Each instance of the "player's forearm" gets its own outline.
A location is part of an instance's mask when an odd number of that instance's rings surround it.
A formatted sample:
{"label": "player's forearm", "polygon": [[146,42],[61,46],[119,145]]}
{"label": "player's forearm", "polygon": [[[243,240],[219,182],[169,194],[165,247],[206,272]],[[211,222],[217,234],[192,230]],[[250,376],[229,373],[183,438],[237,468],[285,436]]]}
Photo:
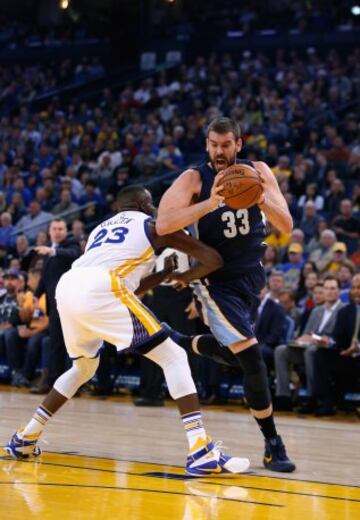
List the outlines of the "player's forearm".
{"label": "player's forearm", "polygon": [[145,293],[161,284],[167,277],[170,274],[171,270],[165,270],[154,273],[148,276],[141,280],[139,287],[136,289],[135,294],[138,296],[143,296]]}
{"label": "player's forearm", "polygon": [[222,267],[223,265],[223,261],[219,254],[218,256],[213,258],[210,262],[205,263],[197,262],[188,270],[182,273],[183,280],[187,283],[204,278],[209,274]]}
{"label": "player's forearm", "polygon": [[163,210],[159,207],[159,212],[157,216],[156,225],[156,230],[159,235],[166,235],[182,229],[195,222],[214,209],[213,205],[209,199],[205,200],[188,207],[182,208],[172,208],[168,210]]}
{"label": "player's forearm", "polygon": [[271,223],[275,227],[279,230],[284,233],[291,233],[293,226],[293,220],[291,215],[287,207],[280,201],[270,195],[266,194],[265,197],[264,202],[258,205],[260,208]]}

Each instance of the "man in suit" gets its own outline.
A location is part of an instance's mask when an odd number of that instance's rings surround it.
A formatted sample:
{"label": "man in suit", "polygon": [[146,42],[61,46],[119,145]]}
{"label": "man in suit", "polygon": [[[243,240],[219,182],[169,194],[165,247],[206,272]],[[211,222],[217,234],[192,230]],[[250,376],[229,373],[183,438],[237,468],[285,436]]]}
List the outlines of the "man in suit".
{"label": "man in suit", "polygon": [[47,311],[49,318],[49,333],[51,346],[50,351],[48,373],[47,378],[44,377],[42,383],[32,389],[32,393],[47,393],[56,379],[62,374],[70,362],[66,352],[60,320],[55,299],[55,290],[58,282],[62,275],[71,268],[73,261],[79,257],[82,253],[79,245],[76,240],[67,238],[67,229],[66,222],[62,219],[54,219],[49,226],[49,234],[51,242],[51,246],[40,246],[35,248],[38,254],[45,256],[45,260],[41,279],[35,296],[39,296],[43,293],[46,293]]}
{"label": "man in suit", "polygon": [[258,313],[255,326],[255,333],[261,348],[265,362],[269,370],[274,368],[274,348],[285,340],[284,336],[286,325],[285,312],[281,306],[271,298],[271,295],[266,286],[260,293],[261,302],[258,309]]}
{"label": "man in suit", "polygon": [[[314,358],[316,378],[315,379],[315,394],[318,401],[318,406],[314,414],[318,416],[335,415],[336,390],[342,391],[349,381],[356,383],[359,378],[360,372],[360,273],[353,277],[350,291],[351,303],[346,305],[342,308],[338,312],[333,333],[331,337],[323,336],[319,342],[319,346],[324,347],[317,350]],[[337,384],[333,385],[334,379]]]}
{"label": "man in suit", "polygon": [[337,314],[340,309],[343,305],[339,298],[340,292],[340,285],[338,280],[332,275],[328,275],[324,281],[324,289],[325,303],[313,309],[306,324],[303,334],[294,342],[294,346],[288,345],[279,345],[275,350],[276,393],[278,403],[282,406],[286,404],[291,408],[291,397],[289,373],[289,369],[290,365],[305,365],[305,369],[308,398],[308,403],[299,409],[299,413],[313,413],[315,409],[314,388],[314,357],[318,347],[316,340],[313,335],[331,335],[333,331]]}

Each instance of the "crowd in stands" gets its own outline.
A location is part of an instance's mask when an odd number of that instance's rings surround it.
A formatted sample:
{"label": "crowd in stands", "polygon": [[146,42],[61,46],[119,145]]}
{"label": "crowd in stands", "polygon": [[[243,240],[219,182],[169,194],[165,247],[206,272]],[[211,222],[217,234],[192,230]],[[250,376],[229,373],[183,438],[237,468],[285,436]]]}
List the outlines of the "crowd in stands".
{"label": "crowd in stands", "polygon": [[[316,334],[338,346],[332,351],[340,357],[341,347],[351,353],[341,356],[358,368],[354,338],[350,338],[350,344],[342,347],[336,314],[344,306],[355,306],[356,324],[356,275],[360,261],[360,153],[359,120],[356,108],[360,93],[360,52],[357,48],[343,57],[334,49],[324,56],[311,48],[305,56],[279,49],[274,61],[263,55],[246,52],[239,58],[230,55],[199,57],[191,64],[182,64],[178,69],[150,76],[139,84],[128,84],[118,92],[106,87],[93,103],[75,101],[64,106],[57,97],[39,112],[31,111],[23,98],[17,110],[0,118],[0,266],[3,270],[0,306],[0,351],[9,353],[9,345],[19,340],[27,342],[25,365],[13,367],[13,384],[27,384],[34,374],[33,350],[46,363],[48,348],[44,312],[39,300],[27,296],[44,261],[34,248],[48,244],[47,228],[54,215],[63,216],[72,234],[84,248],[87,233],[98,221],[114,212],[114,200],[118,190],[131,183],[149,184],[158,198],[170,180],[183,169],[205,158],[205,135],[207,123],[215,116],[225,114],[238,120],[242,127],[244,144],[241,156],[253,160],[263,160],[271,167],[293,215],[295,228],[290,236],[269,228],[264,264],[268,277],[268,288],[263,292],[258,320],[270,303],[273,316],[257,323],[256,328],[276,390],[279,408],[293,408],[293,395],[281,393],[290,385],[285,376],[290,365],[300,366],[298,371],[308,390],[308,410],[332,413],[336,402],[316,399],[317,352],[322,348],[311,335]],[[27,69],[19,69],[14,81],[18,86],[27,74]],[[34,319],[39,320],[40,326],[33,339]],[[3,70],[2,76],[11,78],[12,68]],[[314,312],[319,306],[320,312],[314,329]],[[8,329],[20,326],[10,339]],[[24,305],[28,298],[32,302],[25,314]],[[276,316],[280,323],[278,327],[271,326]],[[298,338],[303,347],[291,345]]]}

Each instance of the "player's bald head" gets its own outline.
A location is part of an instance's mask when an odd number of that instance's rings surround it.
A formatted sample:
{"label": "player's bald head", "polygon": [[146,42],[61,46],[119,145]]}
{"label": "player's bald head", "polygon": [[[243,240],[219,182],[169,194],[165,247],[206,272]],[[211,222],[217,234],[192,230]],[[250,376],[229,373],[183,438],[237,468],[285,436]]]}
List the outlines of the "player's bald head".
{"label": "player's bald head", "polygon": [[150,192],[142,186],[136,185],[132,185],[124,188],[118,192],[117,197],[117,201],[118,211],[132,210],[135,211],[142,211],[150,215],[153,215],[155,209],[153,205],[152,197]]}

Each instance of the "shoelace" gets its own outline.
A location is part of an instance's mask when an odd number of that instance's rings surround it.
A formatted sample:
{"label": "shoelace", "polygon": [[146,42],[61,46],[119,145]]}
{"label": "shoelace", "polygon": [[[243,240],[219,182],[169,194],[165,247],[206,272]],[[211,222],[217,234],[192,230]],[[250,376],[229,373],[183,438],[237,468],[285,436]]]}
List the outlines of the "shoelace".
{"label": "shoelace", "polygon": [[219,440],[214,443],[214,449],[218,451],[220,455],[225,454],[224,451],[228,449],[229,448],[224,445],[222,440]]}

